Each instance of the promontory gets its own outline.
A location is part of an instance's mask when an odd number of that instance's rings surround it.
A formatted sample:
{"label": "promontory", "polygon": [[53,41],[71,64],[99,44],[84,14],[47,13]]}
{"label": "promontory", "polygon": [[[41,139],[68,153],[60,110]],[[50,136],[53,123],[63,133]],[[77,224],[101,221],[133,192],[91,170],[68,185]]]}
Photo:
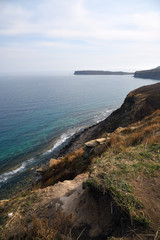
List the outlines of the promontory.
{"label": "promontory", "polygon": [[75,70],[74,75],[132,75],[135,74],[131,72],[115,71],[109,71],[93,70],[84,70],[80,71],[76,71]]}
{"label": "promontory", "polygon": [[160,80],[160,65],[159,67],[149,70],[137,71],[135,72],[134,77],[137,78],[151,79]]}

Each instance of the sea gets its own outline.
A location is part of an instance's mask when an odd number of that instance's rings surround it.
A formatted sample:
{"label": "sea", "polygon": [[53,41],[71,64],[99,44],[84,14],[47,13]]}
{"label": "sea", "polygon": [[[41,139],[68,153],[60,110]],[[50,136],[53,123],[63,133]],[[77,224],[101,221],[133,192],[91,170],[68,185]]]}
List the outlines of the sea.
{"label": "sea", "polygon": [[105,75],[101,76],[93,75],[89,76],[85,75],[74,75],[69,73],[41,75],[41,74],[28,75],[22,74],[11,74],[0,74],[0,199],[8,197],[12,194],[17,192],[24,187],[29,187],[38,176],[36,174],[36,169],[43,164],[47,164],[50,158],[55,157],[59,149],[66,145],[74,134],[86,128],[103,120],[122,104],[126,96],[130,91],[142,86],[159,82],[155,80],[135,78],[131,75],[113,76]]}

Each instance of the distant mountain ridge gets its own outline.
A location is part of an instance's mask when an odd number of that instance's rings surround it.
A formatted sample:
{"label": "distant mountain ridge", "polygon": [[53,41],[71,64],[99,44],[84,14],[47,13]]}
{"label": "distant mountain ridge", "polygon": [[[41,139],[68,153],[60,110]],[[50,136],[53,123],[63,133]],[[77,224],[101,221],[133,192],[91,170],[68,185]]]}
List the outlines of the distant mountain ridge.
{"label": "distant mountain ridge", "polygon": [[151,79],[160,80],[160,66],[159,66],[153,69],[149,70],[136,71],[134,74],[134,77],[137,78]]}
{"label": "distant mountain ridge", "polygon": [[75,71],[74,74],[75,75],[132,75],[135,74],[130,72],[116,71],[109,71],[93,70],[83,70],[79,71]]}

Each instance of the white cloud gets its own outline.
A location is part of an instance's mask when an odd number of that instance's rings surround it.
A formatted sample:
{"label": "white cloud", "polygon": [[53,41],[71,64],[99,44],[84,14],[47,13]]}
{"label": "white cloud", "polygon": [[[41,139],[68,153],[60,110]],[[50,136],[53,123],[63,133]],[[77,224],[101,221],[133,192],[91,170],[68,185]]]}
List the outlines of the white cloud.
{"label": "white cloud", "polygon": [[[13,70],[19,67],[24,70],[35,69],[47,69],[68,68],[72,69],[75,67],[85,68],[85,66],[89,68],[97,68],[101,69],[107,66],[110,67],[122,63],[118,67],[131,66],[143,64],[147,65],[147,61],[152,60],[152,63],[158,62],[160,54],[160,50],[158,42],[160,42],[160,14],[152,9],[143,10],[136,12],[128,11],[116,11],[98,11],[90,8],[86,4],[87,0],[46,0],[40,1],[30,9],[20,2],[15,4],[11,1],[7,3],[4,1],[0,3],[0,36],[5,36],[5,42],[1,41],[4,47],[0,47],[1,65],[2,70],[9,67]],[[25,44],[21,42],[20,37],[24,37]],[[29,38],[33,36],[36,37],[34,41]],[[14,42],[12,42],[11,38],[14,38]],[[116,1],[120,4],[119,0]]]}
{"label": "white cloud", "polygon": [[75,39],[90,40],[128,40],[149,41],[160,40],[160,35],[156,33],[160,30],[160,17],[157,13],[149,12],[144,14],[120,15],[118,16],[113,13],[109,15],[102,14],[94,12],[91,12],[85,8],[84,1],[80,0],[76,1],[52,1],[48,0],[38,6],[35,12],[24,9],[19,6],[11,4],[3,5],[0,11],[0,17],[1,22],[0,35],[11,35],[36,34],[40,36],[51,38]]}

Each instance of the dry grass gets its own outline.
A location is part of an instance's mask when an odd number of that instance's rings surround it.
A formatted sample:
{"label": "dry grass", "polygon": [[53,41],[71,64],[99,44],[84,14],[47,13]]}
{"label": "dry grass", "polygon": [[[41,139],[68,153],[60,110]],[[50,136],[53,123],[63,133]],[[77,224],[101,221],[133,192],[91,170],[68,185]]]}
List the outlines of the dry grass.
{"label": "dry grass", "polygon": [[[59,239],[71,240],[71,233],[73,221],[73,215],[71,214],[65,215],[60,208],[55,215],[50,219],[46,218],[40,219],[36,214],[32,208],[32,205],[28,204],[28,197],[31,199],[34,196],[27,196],[27,198],[22,197],[20,198],[15,198],[9,201],[5,204],[1,205],[1,216],[0,235],[0,239],[3,240],[14,239],[37,240],[41,239],[48,240],[55,240]],[[8,214],[12,212],[12,216],[10,218]]]}
{"label": "dry grass", "polygon": [[49,219],[41,219],[34,215],[31,222],[27,224],[24,220],[20,222],[18,236],[15,236],[15,239],[19,238],[28,240],[33,239],[40,240],[38,239],[49,240],[54,240],[61,239],[70,240],[71,238],[71,233],[73,220],[73,216],[74,215],[70,214],[66,216],[62,211],[63,210],[59,210],[56,216],[53,216],[53,219],[47,220]]}
{"label": "dry grass", "polygon": [[142,143],[147,144],[158,143],[160,138],[160,111],[158,110],[150,116],[145,118],[145,119],[140,122],[133,124],[130,126],[126,128],[119,134],[116,133],[116,132],[111,135],[111,147],[114,148],[119,148],[123,147],[135,146]]}
{"label": "dry grass", "polygon": [[41,186],[44,187],[48,186],[53,185],[59,181],[70,180],[74,179],[77,175],[83,173],[87,171],[89,166],[91,162],[91,159],[87,158],[88,159],[84,158],[84,150],[81,148],[74,152],[65,156],[61,158],[61,162],[55,166],[52,166],[54,167],[48,169],[43,175],[41,180],[40,181]]}
{"label": "dry grass", "polygon": [[[90,176],[86,184],[90,189],[94,189],[94,191],[102,192],[104,194],[108,194],[112,198],[114,203],[125,213],[129,216],[131,225],[138,224],[138,226],[148,226],[151,222],[149,217],[145,215],[144,210],[143,202],[140,201],[135,194],[135,185],[133,185],[133,179],[137,179],[141,178],[145,183],[149,177],[151,182],[151,179],[159,177],[160,163],[160,111],[158,111],[141,121],[126,128],[118,130],[111,134],[111,144],[107,151],[102,154],[101,157],[97,158],[96,159],[90,170]],[[155,203],[157,200],[155,197]],[[152,219],[152,214],[150,214],[150,215]]]}

